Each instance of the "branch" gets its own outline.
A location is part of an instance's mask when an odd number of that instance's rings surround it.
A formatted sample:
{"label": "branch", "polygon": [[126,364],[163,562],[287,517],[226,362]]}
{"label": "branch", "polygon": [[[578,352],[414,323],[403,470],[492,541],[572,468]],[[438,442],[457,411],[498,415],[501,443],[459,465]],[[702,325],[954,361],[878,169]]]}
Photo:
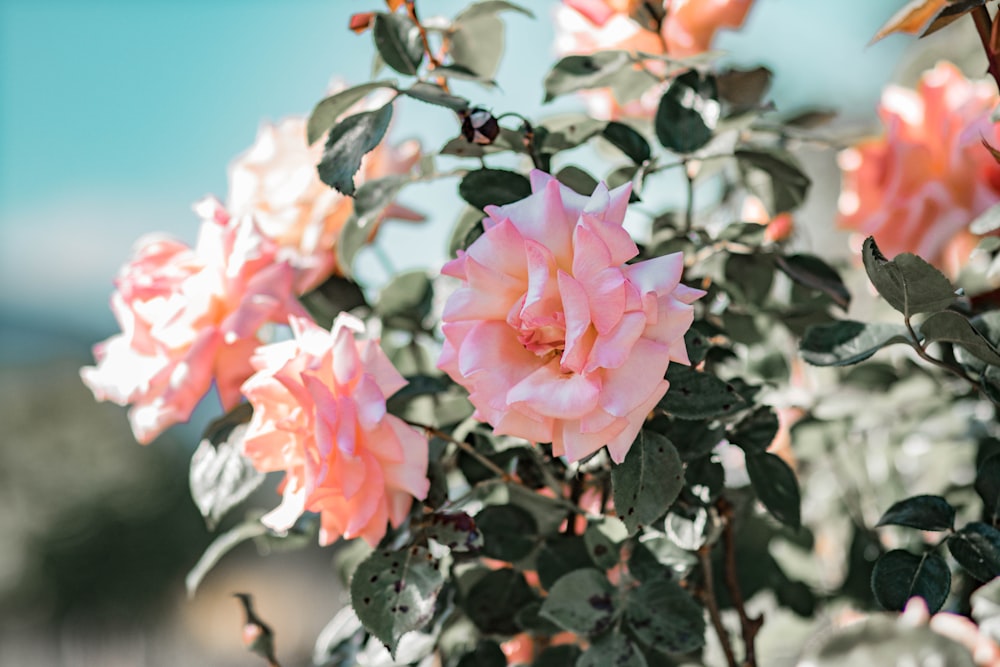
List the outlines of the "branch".
{"label": "branch", "polygon": [[911,323],[909,316],[904,316],[904,323],[910,335],[910,344],[920,358],[928,363],[944,370],[950,374],[967,382],[983,396],[990,400],[995,406],[1000,407],[1000,403],[988,394],[984,389],[981,383],[977,380],[968,376],[963,370],[944,361],[934,358],[927,353],[924,345],[919,342],[919,338]]}
{"label": "branch", "polygon": [[971,12],[978,33],[988,62],[988,70],[1000,90],[1000,57],[993,39],[993,31],[995,27],[988,10],[984,5],[974,8]]}
{"label": "branch", "polygon": [[417,14],[416,5],[416,0],[405,0],[405,7],[410,18],[417,27],[423,44],[424,50],[432,66],[436,68],[442,65],[441,61],[435,56],[431,49],[426,29],[420,22]]}
{"label": "branch", "polygon": [[711,545],[706,543],[696,551],[703,574],[703,589],[700,596],[708,611],[712,623],[726,657],[728,667],[740,667],[736,660],[729,635],[722,622],[721,616],[715,595],[711,563],[710,559]]}
{"label": "branch", "polygon": [[740,618],[741,629],[745,650],[745,659],[742,667],[757,667],[754,643],[755,638],[763,623],[763,614],[751,619],[746,612],[744,598],[739,584],[736,567],[736,553],[733,520],[734,516],[733,507],[726,499],[720,498],[717,502],[717,506],[723,521],[723,540],[725,563],[725,578],[726,586],[734,606]]}

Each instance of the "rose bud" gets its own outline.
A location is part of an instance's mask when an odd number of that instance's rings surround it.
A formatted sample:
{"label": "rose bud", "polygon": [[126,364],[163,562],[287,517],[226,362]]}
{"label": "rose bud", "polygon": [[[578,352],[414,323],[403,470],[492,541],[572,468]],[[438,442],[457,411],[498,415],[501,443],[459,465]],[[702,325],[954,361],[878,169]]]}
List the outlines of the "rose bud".
{"label": "rose bud", "polygon": [[488,110],[481,108],[476,108],[464,115],[461,132],[468,142],[483,145],[493,144],[499,134],[500,129],[497,120]]}

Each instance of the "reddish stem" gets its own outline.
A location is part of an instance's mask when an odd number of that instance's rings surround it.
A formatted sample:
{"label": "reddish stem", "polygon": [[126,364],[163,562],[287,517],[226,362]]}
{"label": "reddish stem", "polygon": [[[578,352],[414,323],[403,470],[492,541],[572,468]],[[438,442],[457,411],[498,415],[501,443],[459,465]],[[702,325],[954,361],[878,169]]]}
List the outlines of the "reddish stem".
{"label": "reddish stem", "polygon": [[971,12],[981,42],[988,61],[988,70],[1000,90],[1000,51],[997,43],[1000,39],[997,35],[996,28],[985,5],[974,8]]}

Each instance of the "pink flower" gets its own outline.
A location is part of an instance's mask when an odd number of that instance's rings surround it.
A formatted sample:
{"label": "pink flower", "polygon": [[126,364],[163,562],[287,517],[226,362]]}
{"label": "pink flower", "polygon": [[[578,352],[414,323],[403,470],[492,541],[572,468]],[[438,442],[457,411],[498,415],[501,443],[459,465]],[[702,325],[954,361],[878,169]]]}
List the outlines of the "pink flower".
{"label": "pink flower", "polygon": [[[662,0],[664,17],[658,26],[651,21],[642,25],[636,19],[640,3],[635,0],[564,0],[555,11],[556,50],[559,55],[586,54],[607,50],[622,50],[681,58],[697,55],[709,50],[716,32],[723,28],[739,28],[745,20],[753,0]],[[650,92],[621,106],[609,89],[585,90],[583,95],[592,114],[599,118],[614,119],[622,117],[650,118],[655,114],[663,87],[650,76]],[[649,60],[645,67],[658,74],[667,74],[662,61]]]}
{"label": "pink flower", "polygon": [[872,234],[884,254],[890,258],[901,252],[913,252],[955,276],[977,241],[966,228],[980,214],[1000,200],[1000,166],[980,143],[983,136],[996,145],[1000,134],[988,119],[998,100],[990,84],[969,82],[952,64],[943,62],[924,74],[915,91],[891,85],[883,94],[879,110],[886,134],[842,152],[838,159],[844,175],[839,205],[839,226],[856,231],[861,238]]}
{"label": "pink flower", "polygon": [[684,261],[680,253],[626,265],[639,251],[622,225],[631,188],[626,185],[609,192],[602,183],[590,198],[575,193],[544,172],[531,173],[532,196],[502,207],[487,207],[486,232],[441,271],[463,282],[447,301],[442,318],[445,343],[438,366],[468,390],[478,419],[491,423],[496,433],[513,435],[537,442],[552,442],[555,453],[576,461],[607,445],[613,459],[621,463],[648,414],[668,389],[664,374],[670,361],[689,363],[683,337],[693,320],[692,303],[704,293],[680,284]]}
{"label": "pink flower", "polygon": [[98,399],[131,406],[129,417],[136,439],[146,444],[171,425],[187,420],[214,380],[224,409],[233,408],[240,400],[239,386],[252,372],[249,359],[258,343],[257,332],[265,323],[284,323],[290,314],[305,314],[292,292],[293,271],[287,264],[275,262],[276,246],[259,234],[251,221],[231,218],[216,200],[206,199],[195,206],[203,220],[195,249],[163,237],[147,236],[139,241],[133,259],[119,272],[110,304],[123,332],[93,347],[97,365],[81,369],[81,378]]}
{"label": "pink flower", "polygon": [[423,499],[427,492],[428,443],[425,437],[400,419],[386,413],[386,398],[407,384],[375,340],[355,338],[365,333],[363,322],[348,314],[340,313],[329,332],[305,318],[290,318],[294,339],[259,347],[251,362],[257,371],[241,388],[255,410],[244,440],[244,452],[260,471],[286,471],[281,505],[262,519],[265,524],[276,530],[288,530],[304,511],[318,512],[321,518],[320,544],[330,544],[341,536],[348,538],[361,537],[374,546],[384,537],[387,522],[397,527],[406,518],[414,497]]}
{"label": "pink flower", "polygon": [[[337,271],[335,245],[341,229],[353,212],[353,201],[320,181],[317,171],[325,143],[321,140],[310,146],[306,143],[306,118],[292,117],[275,124],[265,123],[260,128],[254,145],[234,161],[230,167],[228,208],[234,215],[252,215],[264,234],[280,245],[279,258],[289,260],[299,272],[296,283],[299,292],[304,293]],[[382,143],[366,156],[355,180],[356,184],[390,175],[407,173],[420,158],[420,144],[412,139],[397,146]],[[402,206],[391,205],[382,217],[418,221],[424,218],[419,214]],[[377,230],[377,223],[371,231],[371,239]]]}

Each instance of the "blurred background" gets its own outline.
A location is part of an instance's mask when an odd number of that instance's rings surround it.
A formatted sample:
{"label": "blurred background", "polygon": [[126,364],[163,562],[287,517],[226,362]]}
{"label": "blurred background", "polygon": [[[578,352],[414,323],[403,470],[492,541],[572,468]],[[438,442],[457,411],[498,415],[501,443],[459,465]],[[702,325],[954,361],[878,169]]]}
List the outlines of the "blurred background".
{"label": "blurred background", "polygon": [[[211,396],[189,426],[175,428],[146,448],[134,443],[121,407],[96,403],[77,377],[79,366],[91,363],[90,346],[118,330],[107,304],[114,276],[138,236],[162,231],[192,244],[199,223],[190,205],[209,192],[225,199],[227,164],[253,142],[260,121],[307,114],[335,78],[351,84],[368,80],[373,52],[370,37],[346,30],[351,13],[382,8],[381,0],[0,0],[0,425],[0,665],[262,665],[240,643],[241,613],[231,592],[253,592],[261,615],[275,627],[283,665],[307,664],[317,633],[345,601],[326,548],[262,556],[248,543],[226,557],[191,601],[184,594],[183,578],[213,537],[201,520],[187,492],[187,465],[203,425],[219,412]],[[867,47],[871,34],[902,4],[902,0],[757,0],[743,31],[722,34],[717,44],[734,64],[770,66],[776,73],[772,96],[779,111],[817,105],[839,109],[843,128],[877,131],[874,110],[881,88],[891,80],[911,81],[940,54],[978,48],[971,30],[948,30],[948,46],[896,36]],[[541,81],[553,59],[552,0],[523,0],[537,19],[507,13],[508,49],[494,92],[463,86],[458,91],[485,106],[534,118],[583,107],[570,96],[542,106]],[[445,257],[448,232],[460,205],[453,180],[407,188],[401,201],[429,216],[421,228],[387,224],[378,242],[396,268],[434,267]],[[455,119],[442,109],[405,100],[397,110],[392,139],[417,138],[432,152],[459,132]],[[804,156],[818,186],[798,224],[818,230],[830,227],[838,183],[830,153]],[[422,17],[452,16],[466,4],[461,0],[421,0]],[[385,278],[378,264],[362,256],[361,277],[374,284]],[[271,483],[259,492],[264,507],[277,501]],[[803,235],[808,247],[819,233]]]}

